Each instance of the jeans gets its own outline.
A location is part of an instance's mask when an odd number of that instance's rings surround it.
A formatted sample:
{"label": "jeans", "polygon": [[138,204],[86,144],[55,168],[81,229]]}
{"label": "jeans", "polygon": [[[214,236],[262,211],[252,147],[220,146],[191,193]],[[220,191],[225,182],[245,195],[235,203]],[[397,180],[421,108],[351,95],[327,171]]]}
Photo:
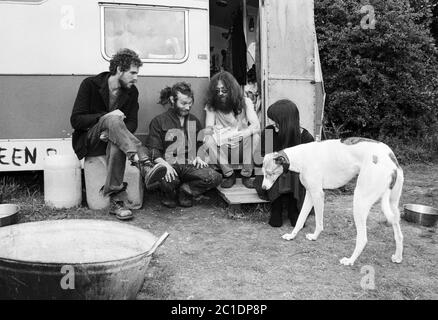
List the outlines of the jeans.
{"label": "jeans", "polygon": [[91,150],[97,147],[101,142],[100,136],[102,132],[106,132],[108,136],[108,141],[106,150],[107,170],[107,175],[105,184],[103,187],[103,196],[109,195],[113,197],[117,200],[126,200],[127,196],[125,189],[126,187],[123,182],[126,160],[126,155],[130,160],[136,153],[141,161],[148,159],[148,155],[147,150],[137,138],[127,129],[122,117],[113,115],[106,114],[100,118],[98,122],[88,131],[87,136],[88,149]]}
{"label": "jeans", "polygon": [[[253,158],[253,154],[257,145],[258,145],[260,138],[260,134],[254,134],[243,139],[238,146],[230,147],[227,145],[218,146],[212,136],[207,136],[204,144],[203,149],[208,152],[210,160],[209,164],[218,164],[222,170],[222,174],[227,177],[231,175],[233,171],[231,164],[240,164],[241,162],[239,158],[240,152],[242,149],[243,157],[243,167],[240,174],[244,177],[251,177],[254,167]],[[230,155],[231,159],[228,159]]]}
{"label": "jeans", "polygon": [[163,179],[160,184],[160,189],[166,193],[170,193],[176,190],[183,184],[187,184],[191,191],[191,196],[198,196],[208,190],[216,187],[221,183],[222,179],[222,175],[209,167],[201,168],[197,168],[191,164],[174,164],[173,167],[178,175],[175,179],[170,182],[168,182]]}

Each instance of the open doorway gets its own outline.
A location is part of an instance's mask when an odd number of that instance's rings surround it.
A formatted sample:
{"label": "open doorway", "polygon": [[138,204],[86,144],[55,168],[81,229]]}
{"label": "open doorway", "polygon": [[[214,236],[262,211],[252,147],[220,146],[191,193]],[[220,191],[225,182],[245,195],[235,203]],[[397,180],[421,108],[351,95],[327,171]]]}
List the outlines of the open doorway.
{"label": "open doorway", "polygon": [[258,52],[258,26],[259,0],[209,0],[210,24],[210,77],[221,70],[230,71],[244,90],[246,94],[253,102],[260,119],[262,115],[260,99],[260,87],[257,80],[261,78],[257,76],[257,66],[261,65],[256,61],[260,59]]}

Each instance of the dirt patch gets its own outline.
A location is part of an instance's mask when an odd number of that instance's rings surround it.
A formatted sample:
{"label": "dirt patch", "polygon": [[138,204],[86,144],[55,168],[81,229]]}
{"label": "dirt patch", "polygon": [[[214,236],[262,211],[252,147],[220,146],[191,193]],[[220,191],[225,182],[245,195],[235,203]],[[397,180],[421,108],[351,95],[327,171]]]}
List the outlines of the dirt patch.
{"label": "dirt patch", "polygon": [[[314,217],[310,216],[305,227],[293,241],[281,240],[281,235],[292,230],[288,221],[280,228],[272,228],[267,224],[268,214],[265,207],[258,205],[244,206],[240,212],[229,211],[213,190],[192,208],[167,209],[161,206],[156,194],[147,196],[143,209],[135,211],[135,219],[127,223],[147,229],[158,236],[166,231],[171,234],[164,245],[159,248],[149,267],[144,286],[137,299],[410,299],[438,299],[437,228],[427,228],[415,225],[402,220],[401,226],[404,237],[404,261],[400,264],[393,264],[390,259],[395,249],[392,227],[387,224],[378,204],[373,207],[368,220],[368,244],[353,267],[347,267],[340,264],[339,259],[350,256],[354,248],[356,235],[352,214],[352,192],[355,185],[351,183],[341,190],[329,191],[326,195],[324,230],[317,241],[312,242],[305,239],[305,234],[314,231]],[[406,203],[417,203],[438,207],[438,166],[424,165],[404,167],[406,180],[400,206]],[[35,198],[32,206],[24,207],[21,222],[49,219],[89,218],[116,220],[105,212],[92,211],[85,208],[74,210],[49,210],[42,205],[42,198]],[[367,271],[374,270],[375,290],[365,290],[360,286]],[[11,199],[17,203],[21,199]]]}

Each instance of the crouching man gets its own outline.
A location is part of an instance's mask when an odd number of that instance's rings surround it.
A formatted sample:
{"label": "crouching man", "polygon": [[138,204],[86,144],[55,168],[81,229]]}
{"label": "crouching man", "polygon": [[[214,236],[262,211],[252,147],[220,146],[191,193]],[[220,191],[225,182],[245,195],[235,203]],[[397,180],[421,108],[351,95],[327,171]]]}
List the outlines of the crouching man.
{"label": "crouching man", "polygon": [[138,91],[136,85],[139,68],[143,65],[140,59],[134,51],[127,49],[122,49],[113,56],[110,62],[109,72],[103,72],[96,76],[87,78],[81,84],[73,108],[70,120],[73,128],[73,148],[79,159],[89,156],[106,155],[107,163],[107,173],[105,185],[100,189],[104,196],[110,196],[111,202],[110,213],[122,220],[132,219],[133,213],[124,205],[127,198],[126,185],[123,181],[125,169],[126,157],[139,168],[145,180],[146,187],[155,181],[161,179],[166,172],[165,167],[160,164],[153,166],[146,149],[133,134],[137,128],[139,107],[138,98]]}
{"label": "crouching man", "polygon": [[189,112],[195,99],[190,85],[184,82],[179,82],[171,87],[167,87],[161,90],[159,103],[163,105],[170,104],[170,108],[153,119],[150,124],[148,140],[146,144],[155,162],[166,166],[166,173],[159,186],[163,194],[162,204],[173,209],[178,205],[190,208],[193,204],[193,198],[212,188],[216,187],[221,183],[222,175],[210,168],[206,162],[197,155],[197,150],[203,143],[198,140],[198,135],[202,128],[200,121]]}

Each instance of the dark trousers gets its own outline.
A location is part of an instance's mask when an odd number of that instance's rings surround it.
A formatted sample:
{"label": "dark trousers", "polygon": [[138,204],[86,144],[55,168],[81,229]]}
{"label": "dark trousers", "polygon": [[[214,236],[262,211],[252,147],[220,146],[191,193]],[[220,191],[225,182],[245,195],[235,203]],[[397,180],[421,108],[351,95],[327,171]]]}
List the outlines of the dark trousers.
{"label": "dark trousers", "polygon": [[221,183],[222,179],[222,175],[213,169],[209,167],[203,168],[197,168],[191,164],[174,164],[173,167],[178,175],[175,179],[170,182],[167,182],[163,179],[160,185],[160,189],[165,193],[170,193],[175,191],[183,184],[188,184],[192,196],[197,196],[201,194],[210,189],[217,187]]}
{"label": "dark trousers", "polygon": [[99,147],[103,141],[100,138],[102,132],[106,132],[108,140],[106,151],[107,167],[107,175],[105,184],[103,187],[103,194],[113,196],[120,200],[126,200],[126,191],[123,182],[126,160],[127,155],[129,159],[137,153],[140,160],[148,159],[147,150],[137,138],[127,129],[122,117],[111,115],[103,115],[96,124],[88,131],[87,136],[88,150],[92,150]]}
{"label": "dark trousers", "polygon": [[282,214],[283,204],[285,204],[287,208],[288,217],[290,220],[292,226],[296,226],[295,225],[299,215],[299,213],[297,201],[292,194],[282,194],[276,199],[272,202],[271,212],[271,216],[270,221],[276,224],[282,224]]}

